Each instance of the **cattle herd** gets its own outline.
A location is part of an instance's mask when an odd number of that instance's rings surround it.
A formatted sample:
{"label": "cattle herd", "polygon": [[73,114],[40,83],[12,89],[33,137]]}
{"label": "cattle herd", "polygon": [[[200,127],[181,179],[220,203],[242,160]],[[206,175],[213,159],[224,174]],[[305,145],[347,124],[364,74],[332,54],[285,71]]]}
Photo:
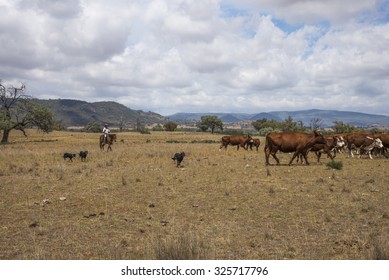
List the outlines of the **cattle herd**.
{"label": "cattle herd", "polygon": [[[270,154],[279,166],[280,161],[276,154],[278,151],[293,154],[288,164],[291,165],[295,159],[309,165],[307,156],[309,152],[315,153],[318,162],[320,162],[320,158],[323,152],[332,160],[337,156],[335,155],[347,149],[348,157],[354,157],[355,150],[359,158],[366,156],[373,160],[373,155],[380,156],[389,157],[389,134],[381,133],[356,132],[328,135],[324,135],[319,132],[315,131],[313,133],[291,132],[271,132],[266,135],[264,151],[266,165],[270,165]],[[253,138],[249,135],[240,135],[236,136],[223,136],[221,139],[220,152],[224,146],[225,151],[229,145],[236,146],[238,151],[240,147],[246,150],[253,150],[254,146],[257,152],[261,143],[259,138]],[[177,153],[171,158],[176,162],[176,166],[179,167],[185,156],[184,152]],[[64,153],[63,158],[71,161],[78,155],[70,153]],[[81,161],[85,161],[89,151],[82,151],[79,154]]]}
{"label": "cattle herd", "polygon": [[[270,154],[276,161],[279,166],[280,161],[276,154],[279,151],[285,153],[291,153],[293,154],[289,162],[289,166],[296,159],[309,164],[307,156],[309,152],[314,152],[319,163],[321,155],[324,152],[331,160],[339,153],[346,149],[349,157],[354,157],[353,150],[359,154],[359,158],[365,156],[371,159],[373,154],[388,157],[389,139],[389,134],[381,133],[375,133],[357,132],[328,135],[323,135],[315,130],[313,133],[287,132],[271,132],[266,135],[266,140],[264,149],[266,165],[270,164],[269,160]],[[249,135],[241,135],[239,136],[223,136],[221,140],[220,150],[224,147],[226,150],[228,145],[240,147],[247,150],[255,145],[257,152],[260,144],[260,140],[253,138]]]}

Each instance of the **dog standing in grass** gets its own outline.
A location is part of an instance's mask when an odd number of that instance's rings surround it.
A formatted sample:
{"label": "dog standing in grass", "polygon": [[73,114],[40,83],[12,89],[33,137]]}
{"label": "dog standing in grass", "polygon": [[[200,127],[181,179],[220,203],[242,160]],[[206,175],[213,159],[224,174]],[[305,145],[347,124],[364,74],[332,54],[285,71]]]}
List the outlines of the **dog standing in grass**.
{"label": "dog standing in grass", "polygon": [[68,157],[71,162],[72,160],[72,159],[76,157],[76,154],[66,153],[64,153],[63,157],[65,161]]}
{"label": "dog standing in grass", "polygon": [[175,166],[179,167],[185,156],[185,153],[183,152],[179,153],[176,153],[172,158],[176,163],[177,165]]}
{"label": "dog standing in grass", "polygon": [[86,161],[87,155],[88,155],[88,151],[80,151],[79,155],[81,160],[82,161]]}

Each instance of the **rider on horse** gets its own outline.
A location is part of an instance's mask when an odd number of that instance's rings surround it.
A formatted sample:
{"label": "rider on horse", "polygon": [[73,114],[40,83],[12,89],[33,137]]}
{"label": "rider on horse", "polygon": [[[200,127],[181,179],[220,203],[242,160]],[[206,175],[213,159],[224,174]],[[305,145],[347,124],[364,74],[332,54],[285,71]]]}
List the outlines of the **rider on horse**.
{"label": "rider on horse", "polygon": [[104,137],[103,143],[106,144],[107,144],[107,137],[110,132],[110,129],[108,128],[108,124],[105,124],[103,129]]}

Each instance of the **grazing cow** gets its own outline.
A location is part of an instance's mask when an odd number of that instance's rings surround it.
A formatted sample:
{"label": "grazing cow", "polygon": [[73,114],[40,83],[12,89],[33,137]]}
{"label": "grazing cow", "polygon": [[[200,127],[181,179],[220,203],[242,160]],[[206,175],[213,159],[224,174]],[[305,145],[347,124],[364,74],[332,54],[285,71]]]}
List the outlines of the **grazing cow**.
{"label": "grazing cow", "polygon": [[64,153],[63,157],[65,161],[68,157],[71,162],[72,160],[72,159],[76,157],[76,154],[66,153]]}
{"label": "grazing cow", "polygon": [[179,167],[185,156],[185,153],[183,152],[179,153],[175,153],[175,154],[172,158],[176,163],[177,164],[176,167]]}
{"label": "grazing cow", "polygon": [[81,159],[81,161],[85,161],[88,154],[88,151],[80,151],[79,155]]}
{"label": "grazing cow", "polygon": [[253,138],[253,139],[249,141],[246,145],[247,146],[246,148],[247,150],[249,146],[251,151],[252,150],[254,145],[256,147],[256,151],[258,151],[260,144],[260,139],[256,138]]}
{"label": "grazing cow", "polygon": [[219,149],[220,150],[221,150],[223,146],[226,150],[228,145],[237,146],[237,149],[238,151],[240,146],[246,150],[247,150],[247,143],[251,141],[252,139],[250,135],[245,136],[241,135],[243,136],[223,136],[221,140],[221,145]]}
{"label": "grazing cow", "polygon": [[264,150],[266,159],[266,165],[269,165],[269,159],[270,153],[277,162],[277,166],[280,164],[279,160],[276,156],[277,150],[286,153],[294,153],[289,163],[291,165],[295,157],[302,153],[304,158],[307,165],[309,164],[306,156],[309,150],[316,144],[326,144],[325,138],[315,130],[313,134],[302,133],[284,132],[271,132],[266,135],[266,142]]}
{"label": "grazing cow", "polygon": [[362,151],[367,152],[368,155],[370,159],[373,159],[371,155],[371,151],[375,148],[381,149],[384,147],[380,138],[375,138],[368,136],[366,136],[364,143],[360,146],[360,150],[361,150],[359,157],[360,159],[361,157]]}

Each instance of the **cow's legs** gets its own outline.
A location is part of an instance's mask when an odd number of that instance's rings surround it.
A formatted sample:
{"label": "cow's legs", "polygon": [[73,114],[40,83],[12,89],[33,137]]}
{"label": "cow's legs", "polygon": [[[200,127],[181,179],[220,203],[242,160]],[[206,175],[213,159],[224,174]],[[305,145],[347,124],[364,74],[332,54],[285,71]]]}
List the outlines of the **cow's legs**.
{"label": "cow's legs", "polygon": [[278,166],[280,163],[280,162],[278,158],[276,157],[276,153],[278,150],[279,149],[270,150],[268,146],[266,145],[265,144],[264,153],[265,151],[266,165],[270,165],[269,160],[270,153],[275,160],[276,160]]}
{"label": "cow's legs", "polygon": [[279,160],[276,156],[276,152],[273,153],[273,151],[271,154],[274,159],[276,160],[278,166],[279,164],[280,166],[280,161]]}
{"label": "cow's legs", "polygon": [[265,144],[264,151],[265,155],[266,165],[267,165],[271,164],[269,162],[270,151],[268,146],[266,145]]}
{"label": "cow's legs", "polygon": [[222,147],[224,147],[226,151],[228,144],[224,145],[226,144],[222,143],[219,148],[219,151],[221,151]]}
{"label": "cow's legs", "polygon": [[315,152],[317,159],[318,164],[320,161],[321,156],[321,152],[319,151],[320,152]]}
{"label": "cow's legs", "polygon": [[294,159],[300,154],[302,154],[307,165],[309,165],[309,163],[307,159],[307,156],[308,152],[304,153],[301,153],[301,152],[297,150],[293,155],[289,163],[289,165],[291,165]]}

